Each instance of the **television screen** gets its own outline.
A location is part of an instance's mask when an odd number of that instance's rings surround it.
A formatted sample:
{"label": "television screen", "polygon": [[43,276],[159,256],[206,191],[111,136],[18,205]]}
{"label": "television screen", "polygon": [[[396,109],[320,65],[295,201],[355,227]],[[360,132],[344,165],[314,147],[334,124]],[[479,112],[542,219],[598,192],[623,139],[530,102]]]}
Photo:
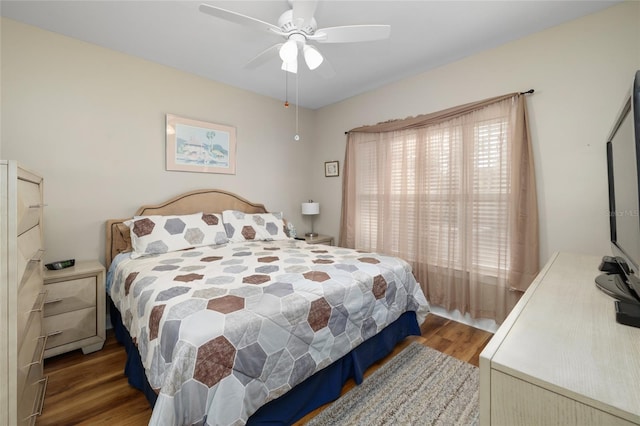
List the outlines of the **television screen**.
{"label": "television screen", "polygon": [[608,274],[604,274],[595,281],[599,288],[616,298],[640,303],[640,107],[640,70],[635,75],[632,86],[617,117],[607,142],[607,153],[611,242],[617,268],[606,267]]}
{"label": "television screen", "polygon": [[640,260],[640,211],[638,185],[638,170],[636,146],[634,134],[633,117],[629,108],[617,130],[612,136],[611,143],[612,148],[610,161],[612,165],[614,188],[614,199],[611,214],[615,215],[615,225],[613,229],[612,242],[616,245],[618,250],[623,251],[629,262],[633,262],[635,267],[640,266],[636,263]]}

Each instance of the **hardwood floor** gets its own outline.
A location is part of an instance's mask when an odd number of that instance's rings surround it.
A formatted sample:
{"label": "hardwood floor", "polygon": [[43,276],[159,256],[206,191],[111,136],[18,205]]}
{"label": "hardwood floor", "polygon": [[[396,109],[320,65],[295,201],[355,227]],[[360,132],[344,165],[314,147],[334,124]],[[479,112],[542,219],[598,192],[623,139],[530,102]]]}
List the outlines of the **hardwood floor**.
{"label": "hardwood floor", "polygon": [[[44,366],[45,373],[49,378],[43,412],[36,422],[37,426],[52,425],[147,425],[152,412],[142,393],[130,387],[123,373],[126,358],[124,348],[118,344],[110,329],[104,347],[101,351],[85,355],[79,350],[47,359]],[[419,341],[423,344],[476,366],[479,364],[479,355],[491,337],[491,333],[431,314],[421,326],[422,336],[409,337],[399,344],[389,356],[369,368],[364,376],[370,374],[398,353],[412,341]],[[323,409],[323,406],[296,423],[302,424]],[[354,381],[348,381],[343,388],[343,393],[355,386]]]}

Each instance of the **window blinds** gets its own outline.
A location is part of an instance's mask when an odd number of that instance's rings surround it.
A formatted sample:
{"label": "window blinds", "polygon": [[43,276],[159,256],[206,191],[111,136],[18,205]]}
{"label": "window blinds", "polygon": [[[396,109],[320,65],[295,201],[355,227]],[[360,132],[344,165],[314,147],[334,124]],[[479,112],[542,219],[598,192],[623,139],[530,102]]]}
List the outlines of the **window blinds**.
{"label": "window blinds", "polygon": [[[412,129],[380,134],[371,134],[359,140],[356,150],[356,175],[357,211],[356,246],[403,256],[412,262],[423,262],[433,265],[449,265],[464,271],[470,267],[481,268],[490,274],[492,270],[508,268],[508,207],[510,190],[509,149],[509,116],[486,117],[473,113],[471,119],[457,119],[423,129]],[[465,256],[466,251],[474,252],[472,256]],[[470,266],[468,259],[473,259]]]}

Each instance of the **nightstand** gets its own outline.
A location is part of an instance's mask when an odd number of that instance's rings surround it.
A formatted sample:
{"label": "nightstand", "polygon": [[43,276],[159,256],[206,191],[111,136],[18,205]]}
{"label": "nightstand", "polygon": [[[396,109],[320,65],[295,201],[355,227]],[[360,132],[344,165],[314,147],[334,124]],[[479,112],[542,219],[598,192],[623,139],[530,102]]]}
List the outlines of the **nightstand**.
{"label": "nightstand", "polygon": [[81,348],[84,354],[99,350],[103,347],[105,339],[106,317],[105,268],[99,261],[79,261],[74,266],[60,270],[44,270],[44,287],[47,292],[44,308],[44,331],[47,335],[45,358]]}
{"label": "nightstand", "polygon": [[310,244],[324,244],[332,246],[334,245],[334,238],[331,236],[319,234],[317,236],[311,237],[305,236],[305,241]]}

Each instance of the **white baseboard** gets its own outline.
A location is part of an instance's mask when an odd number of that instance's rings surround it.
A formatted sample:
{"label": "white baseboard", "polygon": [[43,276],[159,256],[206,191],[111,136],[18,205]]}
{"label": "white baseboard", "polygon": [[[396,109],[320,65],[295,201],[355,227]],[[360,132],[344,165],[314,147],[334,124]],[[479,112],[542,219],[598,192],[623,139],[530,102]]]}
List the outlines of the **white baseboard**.
{"label": "white baseboard", "polygon": [[433,314],[449,319],[480,329],[487,331],[491,333],[495,333],[499,327],[494,320],[484,318],[480,319],[474,319],[468,314],[462,315],[459,310],[449,311],[442,307],[430,305]]}

